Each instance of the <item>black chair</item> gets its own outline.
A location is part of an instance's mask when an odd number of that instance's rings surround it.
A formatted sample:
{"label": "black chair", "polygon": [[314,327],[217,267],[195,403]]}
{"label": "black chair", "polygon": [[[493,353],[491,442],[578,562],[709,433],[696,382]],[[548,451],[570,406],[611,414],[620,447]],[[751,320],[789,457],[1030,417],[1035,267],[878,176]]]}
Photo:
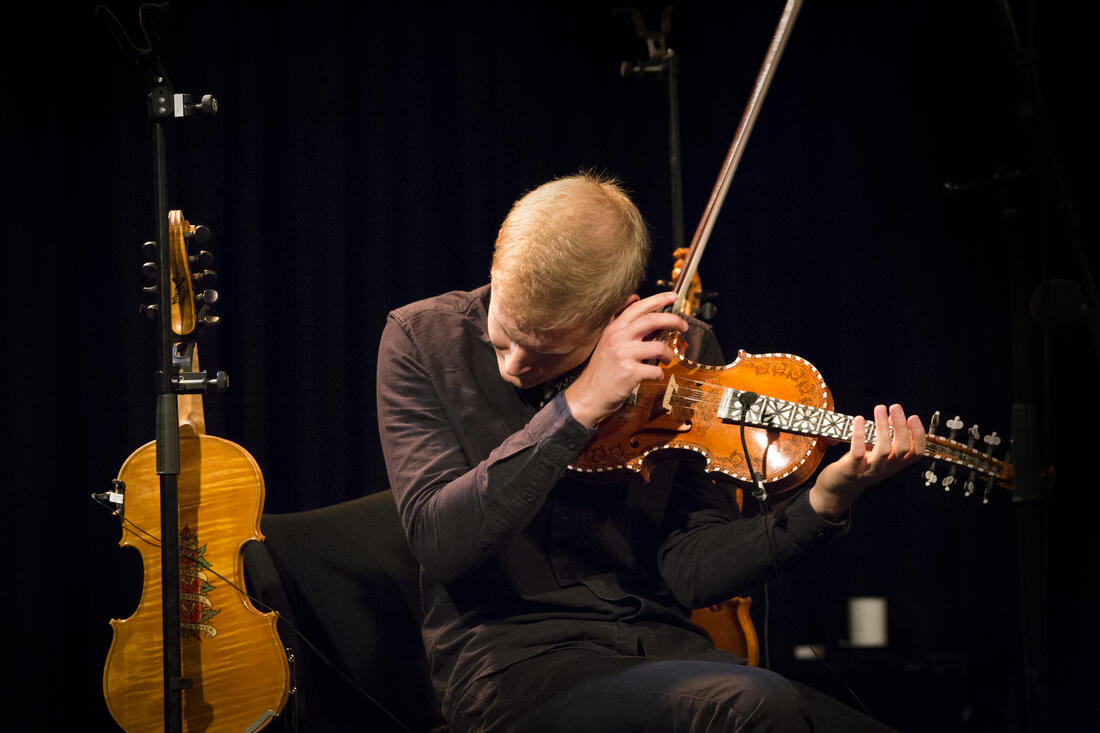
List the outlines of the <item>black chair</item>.
{"label": "black chair", "polygon": [[[348,502],[309,511],[287,514],[265,514],[261,519],[264,543],[249,543],[244,549],[245,574],[253,595],[280,613],[279,638],[293,652],[292,685],[296,690],[281,717],[268,729],[287,733],[361,731],[412,733],[445,733],[446,729],[430,679],[419,630],[423,615],[419,594],[418,565],[407,545],[391,492],[387,490]],[[719,646],[757,663],[759,651],[747,599],[735,598],[721,605],[696,611],[692,618],[711,633]]]}
{"label": "black chair", "polygon": [[296,690],[281,717],[268,728],[293,733],[309,731],[411,731],[415,733],[445,730],[433,690],[419,632],[422,610],[419,598],[418,567],[407,546],[391,493],[386,490],[363,498],[315,510],[289,514],[265,514],[260,524],[267,541],[247,544],[244,553],[245,571],[253,595],[280,613],[279,634],[293,656],[291,685]]}

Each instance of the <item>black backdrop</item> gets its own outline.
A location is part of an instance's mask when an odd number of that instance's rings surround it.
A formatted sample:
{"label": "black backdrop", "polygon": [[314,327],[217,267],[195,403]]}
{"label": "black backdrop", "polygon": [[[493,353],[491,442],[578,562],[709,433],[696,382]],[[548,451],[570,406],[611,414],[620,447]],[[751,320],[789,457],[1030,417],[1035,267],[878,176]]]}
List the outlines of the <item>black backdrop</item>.
{"label": "black backdrop", "polygon": [[[219,96],[219,116],[169,123],[170,205],[213,229],[222,324],[202,340],[203,366],[230,372],[231,391],[207,401],[208,428],[252,451],[266,475],[268,511],[285,512],[331,504],[386,487],[373,409],[376,343],[388,309],[417,298],[485,282],[494,232],[516,196],[553,176],[593,167],[615,173],[633,192],[655,235],[650,284],[671,267],[665,99],[661,84],[622,80],[617,65],[645,54],[630,25],[606,3],[295,3],[178,2],[159,25],[176,91]],[[1009,273],[1013,259],[995,188],[949,198],[942,184],[981,180],[1008,166],[1026,173],[1011,195],[1021,211],[1022,260],[1034,286],[1045,266],[1060,277],[1081,278],[1051,197],[1042,193],[995,1],[807,3],[702,264],[704,285],[721,293],[716,328],[728,352],[786,351],[804,356],[822,371],[842,412],[867,412],[876,401],[896,401],[926,417],[935,409],[1008,433],[1012,387]],[[8,641],[5,719],[19,730],[112,730],[98,682],[110,639],[108,618],[129,616],[138,601],[136,554],[117,549],[118,523],[87,498],[105,489],[128,453],[153,437],[153,330],[139,317],[141,242],[154,238],[151,141],[141,78],[85,3],[16,2],[4,21],[4,383],[9,414],[5,533],[12,548],[4,607]],[[905,729],[1024,730],[1016,510],[1007,491],[986,506],[924,486],[915,468],[881,485],[860,502],[851,534],[773,588],[769,628],[774,666],[834,690],[820,666],[790,660],[792,644],[822,641],[877,715]],[[1040,400],[1051,426],[1047,456],[1060,474],[1050,506],[1051,687],[1055,730],[1085,729],[1100,723],[1095,694],[1091,526],[1095,488],[1086,468],[1098,362],[1082,327],[1050,329],[1033,355],[1049,383]],[[724,6],[686,2],[677,7],[671,44],[681,56],[685,207],[689,235],[704,205],[782,6],[771,1]],[[1097,67],[1088,20],[1067,0],[1018,11],[1019,31],[1035,35],[1059,155],[1090,249],[1095,242]],[[886,660],[845,653],[845,599],[864,593],[889,598],[891,647]],[[136,4],[117,1],[109,5],[136,35]]]}

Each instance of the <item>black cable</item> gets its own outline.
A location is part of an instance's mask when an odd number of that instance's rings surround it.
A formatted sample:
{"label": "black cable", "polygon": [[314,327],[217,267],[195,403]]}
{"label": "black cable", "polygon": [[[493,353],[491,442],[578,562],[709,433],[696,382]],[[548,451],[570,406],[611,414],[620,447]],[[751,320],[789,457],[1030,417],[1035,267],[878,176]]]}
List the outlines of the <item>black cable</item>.
{"label": "black cable", "polygon": [[[738,403],[740,407],[740,436],[747,469],[754,486],[752,493],[759,505],[772,566],[773,578],[779,577],[778,557],[779,553],[774,534],[774,523],[768,521],[769,515],[766,503],[767,493],[760,474],[754,470],[745,435],[745,419],[749,408],[760,398],[755,392],[745,391],[738,396]],[[844,687],[859,706],[863,713],[869,717],[873,717],[863,701],[838,671],[834,668],[818,653],[813,644],[806,643],[816,660],[829,670]],[[769,584],[766,580],[763,584],[765,609],[764,628],[764,667],[770,670],[769,622],[770,610]],[[782,606],[800,638],[809,640],[801,625],[794,616],[780,586],[777,588]]]}
{"label": "black cable", "polygon": [[[767,493],[760,477],[753,469],[745,432],[745,419],[749,408],[760,397],[755,392],[744,391],[738,396],[738,403],[740,407],[740,438],[745,459],[750,478],[754,485],[752,494],[759,504],[761,516],[764,523],[764,533],[767,540],[773,569],[773,575],[778,577],[778,570],[777,559],[778,551],[771,533],[771,527],[768,521],[768,512],[766,506]],[[764,667],[770,670],[770,610],[769,585],[766,580],[763,584],[764,596],[764,654]]]}
{"label": "black cable", "polygon": [[[338,675],[363,697],[374,705],[408,733],[413,733],[407,726],[375,698],[363,689],[335,663],[324,654],[315,644],[280,613],[279,621],[284,624],[306,645],[313,651],[322,662]],[[144,529],[125,516],[105,499],[106,494],[92,493],[91,497],[96,503],[109,509],[125,523],[131,526],[140,539],[157,548],[162,547],[159,538]],[[208,565],[202,570],[211,572],[262,611],[279,613],[276,609],[259,599],[254,597]],[[182,549],[179,554],[183,556]]]}

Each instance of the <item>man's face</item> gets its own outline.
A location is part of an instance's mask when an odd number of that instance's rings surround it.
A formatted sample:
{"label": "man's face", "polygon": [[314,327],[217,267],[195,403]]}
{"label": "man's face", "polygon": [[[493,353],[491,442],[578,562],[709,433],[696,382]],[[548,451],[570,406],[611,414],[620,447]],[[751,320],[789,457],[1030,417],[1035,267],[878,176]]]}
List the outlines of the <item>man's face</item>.
{"label": "man's face", "polygon": [[530,388],[566,373],[583,362],[592,352],[602,333],[602,329],[591,330],[583,327],[576,327],[534,332],[525,332],[519,329],[505,308],[499,306],[497,298],[491,297],[488,313],[488,335],[495,350],[501,377],[508,383],[520,388]]}

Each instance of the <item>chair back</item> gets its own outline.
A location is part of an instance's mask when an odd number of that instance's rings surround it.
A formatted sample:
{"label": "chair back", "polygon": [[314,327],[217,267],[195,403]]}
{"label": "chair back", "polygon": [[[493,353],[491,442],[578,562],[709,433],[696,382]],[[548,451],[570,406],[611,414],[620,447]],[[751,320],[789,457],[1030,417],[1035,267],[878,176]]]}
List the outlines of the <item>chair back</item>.
{"label": "chair back", "polygon": [[[251,592],[280,613],[279,636],[293,654],[292,684],[297,690],[280,721],[286,731],[402,731],[385,710],[414,732],[433,730],[443,722],[433,690],[420,635],[419,568],[409,549],[389,490],[332,506],[290,514],[265,514],[260,522],[266,541],[247,545],[243,554]],[[299,636],[298,632],[316,646],[327,662]]]}

